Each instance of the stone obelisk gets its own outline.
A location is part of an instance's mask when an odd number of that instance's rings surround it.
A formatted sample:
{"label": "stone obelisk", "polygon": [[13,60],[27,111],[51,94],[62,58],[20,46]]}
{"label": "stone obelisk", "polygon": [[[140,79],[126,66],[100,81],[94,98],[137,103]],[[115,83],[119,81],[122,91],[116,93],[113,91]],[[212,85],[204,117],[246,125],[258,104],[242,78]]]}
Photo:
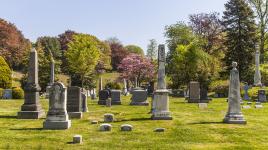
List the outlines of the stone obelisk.
{"label": "stone obelisk", "polygon": [[169,92],[166,88],[165,77],[165,45],[159,45],[158,50],[158,75],[157,90],[155,90],[153,95],[152,112],[152,119],[155,120],[172,120],[171,114],[169,110],[169,98],[168,96]]}
{"label": "stone obelisk", "polygon": [[128,94],[127,83],[125,77],[123,80],[124,84],[123,93],[123,95],[127,96]]}
{"label": "stone obelisk", "polygon": [[52,86],[54,84],[55,78],[55,63],[53,58],[51,58],[50,69],[51,69],[50,72],[50,83],[48,83]]}
{"label": "stone obelisk", "polygon": [[223,121],[224,123],[235,124],[246,124],[246,120],[245,120],[243,115],[241,111],[240,101],[241,97],[240,92],[240,87],[239,72],[236,67],[237,67],[237,63],[233,61],[232,65],[233,69],[231,70],[230,75],[228,99],[228,111]]}
{"label": "stone obelisk", "polygon": [[43,116],[44,114],[44,112],[41,107],[39,100],[39,93],[41,89],[38,83],[38,60],[37,51],[33,48],[30,53],[29,63],[28,74],[28,78],[26,86],[24,88],[25,98],[24,103],[21,107],[21,111],[19,112],[18,113],[18,118],[21,119],[37,119]]}
{"label": "stone obelisk", "polygon": [[260,51],[259,53],[258,48],[255,55],[255,65],[256,65],[254,77],[254,86],[262,86],[261,79],[260,64]]}

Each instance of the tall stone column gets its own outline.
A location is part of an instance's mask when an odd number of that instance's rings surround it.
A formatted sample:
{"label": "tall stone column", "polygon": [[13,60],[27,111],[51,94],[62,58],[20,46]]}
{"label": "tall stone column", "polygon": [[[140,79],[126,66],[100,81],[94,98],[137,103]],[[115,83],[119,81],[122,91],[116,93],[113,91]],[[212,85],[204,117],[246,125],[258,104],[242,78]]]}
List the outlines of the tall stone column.
{"label": "tall stone column", "polygon": [[102,77],[100,77],[99,80],[99,93],[102,89],[103,91],[102,81]]}
{"label": "tall stone column", "polygon": [[159,45],[158,50],[158,75],[157,90],[155,91],[153,95],[152,112],[152,119],[155,120],[172,120],[171,114],[169,110],[169,98],[168,96],[169,92],[166,88],[165,75],[165,45]]}
{"label": "tall stone column", "polygon": [[241,97],[240,92],[240,86],[239,73],[236,67],[237,67],[237,63],[233,61],[232,66],[233,68],[230,73],[229,94],[228,92],[228,110],[226,115],[223,121],[224,123],[235,124],[246,124],[246,120],[245,120],[241,111],[240,101]]}
{"label": "tall stone column", "polygon": [[254,86],[262,86],[261,80],[260,65],[260,53],[257,49],[255,56],[255,65],[256,65],[254,77]]}
{"label": "tall stone column", "polygon": [[50,72],[50,85],[53,85],[55,80],[55,63],[53,58],[51,58],[50,69],[51,69]]}
{"label": "tall stone column", "polygon": [[28,78],[26,86],[24,88],[24,96],[25,94],[24,100],[25,98],[24,103],[21,107],[21,111],[19,112],[18,113],[18,118],[21,119],[37,119],[43,116],[44,114],[44,112],[41,107],[39,100],[39,93],[41,89],[38,83],[38,60],[37,51],[33,48],[30,53],[29,63],[28,74]]}

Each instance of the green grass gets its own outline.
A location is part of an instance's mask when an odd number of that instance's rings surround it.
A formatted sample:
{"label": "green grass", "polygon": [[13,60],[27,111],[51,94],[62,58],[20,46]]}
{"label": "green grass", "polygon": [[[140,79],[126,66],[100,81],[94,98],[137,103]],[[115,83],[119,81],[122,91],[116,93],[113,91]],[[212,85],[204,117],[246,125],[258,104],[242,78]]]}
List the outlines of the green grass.
{"label": "green grass", "polygon": [[[227,109],[227,104],[224,99],[215,99],[209,104],[207,109],[200,110],[196,104],[191,104],[185,103],[183,99],[175,98],[170,97],[170,109],[174,119],[170,121],[156,121],[150,120],[150,107],[144,106],[129,106],[129,97],[123,97],[123,105],[109,108],[97,105],[97,101],[88,100],[88,106],[89,112],[84,114],[83,119],[76,119],[72,120],[72,125],[70,129],[66,130],[42,130],[42,124],[45,118],[37,120],[22,120],[16,119],[16,113],[18,112],[23,101],[21,100],[0,100],[0,149],[79,149],[96,149],[100,150],[109,149],[206,149],[261,149],[268,149],[268,104],[264,104],[264,109],[258,109],[253,108],[242,111],[248,123],[247,125],[235,125],[223,124],[222,121]],[[102,121],[104,113],[111,113],[115,114],[116,122],[112,123],[113,128],[111,132],[102,132],[98,131],[100,125],[94,125],[90,124],[90,120],[97,120]],[[84,141],[82,145],[70,144],[72,137],[76,134],[82,134]],[[121,132],[119,126],[126,123],[133,125],[135,129],[131,132]],[[158,127],[166,128],[166,132],[162,133],[156,133],[152,131]],[[48,103],[45,99],[41,100],[43,108],[47,111],[48,107]]]}

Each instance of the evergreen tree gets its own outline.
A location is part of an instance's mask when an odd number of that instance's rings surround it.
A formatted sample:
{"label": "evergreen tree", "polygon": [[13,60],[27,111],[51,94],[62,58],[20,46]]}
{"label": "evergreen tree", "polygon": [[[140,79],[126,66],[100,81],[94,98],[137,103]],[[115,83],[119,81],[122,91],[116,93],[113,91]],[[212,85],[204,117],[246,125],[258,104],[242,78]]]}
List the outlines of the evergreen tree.
{"label": "evergreen tree", "polygon": [[227,48],[224,60],[226,66],[229,71],[231,68],[232,61],[238,62],[238,68],[240,72],[240,77],[242,81],[252,81],[249,79],[253,78],[251,73],[253,64],[256,40],[257,40],[256,35],[256,25],[254,19],[254,14],[248,4],[243,0],[229,0],[225,5],[226,10],[224,12],[223,20],[224,30],[226,34],[226,40],[224,44]]}
{"label": "evergreen tree", "polygon": [[155,39],[151,39],[150,38],[149,43],[147,47],[147,57],[151,59],[152,60],[156,59],[157,57],[157,41]]}

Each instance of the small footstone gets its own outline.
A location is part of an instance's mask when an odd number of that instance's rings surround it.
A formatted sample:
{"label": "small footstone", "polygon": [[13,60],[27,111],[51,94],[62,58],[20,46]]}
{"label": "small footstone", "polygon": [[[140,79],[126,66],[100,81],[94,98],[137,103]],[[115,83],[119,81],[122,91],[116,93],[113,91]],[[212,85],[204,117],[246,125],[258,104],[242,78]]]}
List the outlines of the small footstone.
{"label": "small footstone", "polygon": [[112,125],[110,124],[101,124],[100,127],[100,131],[111,131],[112,127]]}
{"label": "small footstone", "polygon": [[73,143],[76,144],[82,144],[82,136],[80,135],[75,135],[73,138]]}
{"label": "small footstone", "polygon": [[261,102],[257,102],[254,104],[258,105],[261,105]]}
{"label": "small footstone", "polygon": [[104,122],[113,122],[114,120],[114,115],[112,114],[105,114],[104,117]]}
{"label": "small footstone", "polygon": [[128,124],[125,124],[121,125],[121,131],[132,131],[133,126]]}
{"label": "small footstone", "polygon": [[207,107],[207,103],[198,103],[198,107],[201,109],[206,109]]}
{"label": "small footstone", "polygon": [[256,109],[263,108],[263,105],[259,104],[257,105],[255,105],[255,107]]}
{"label": "small footstone", "polygon": [[250,109],[252,107],[248,105],[246,105],[241,107],[244,109]]}
{"label": "small footstone", "polygon": [[251,102],[247,102],[248,105],[251,105],[253,103]]}
{"label": "small footstone", "polygon": [[98,124],[98,121],[97,120],[93,120],[92,119],[91,124]]}
{"label": "small footstone", "polygon": [[156,132],[164,132],[165,130],[165,128],[157,128],[153,131]]}

